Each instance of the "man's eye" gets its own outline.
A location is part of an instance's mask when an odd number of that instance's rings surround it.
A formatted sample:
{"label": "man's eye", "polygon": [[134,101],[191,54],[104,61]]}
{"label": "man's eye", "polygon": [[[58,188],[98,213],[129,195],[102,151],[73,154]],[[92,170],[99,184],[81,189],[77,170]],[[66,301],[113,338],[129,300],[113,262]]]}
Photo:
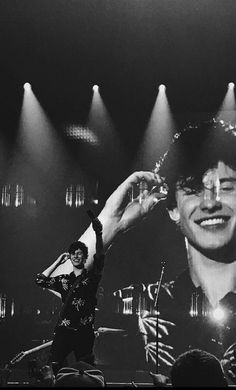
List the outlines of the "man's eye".
{"label": "man's eye", "polygon": [[230,191],[235,190],[235,186],[231,185],[233,184],[227,184],[229,185],[225,185],[220,187],[220,190],[228,192],[226,191]]}
{"label": "man's eye", "polygon": [[227,192],[228,191],[235,191],[236,189],[236,182],[234,181],[226,181],[220,184],[220,190],[223,191]]}

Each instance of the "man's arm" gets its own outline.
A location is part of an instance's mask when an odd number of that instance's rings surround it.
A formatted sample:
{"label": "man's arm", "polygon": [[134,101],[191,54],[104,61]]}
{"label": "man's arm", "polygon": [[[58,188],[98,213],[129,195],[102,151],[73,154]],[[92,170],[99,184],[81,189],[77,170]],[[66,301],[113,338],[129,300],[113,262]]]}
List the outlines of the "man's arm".
{"label": "man's arm", "polygon": [[101,223],[98,218],[95,218],[92,222],[92,226],[94,231],[96,235],[96,256],[99,257],[103,255],[104,255],[104,251],[103,238],[102,236],[103,232],[103,227]]}
{"label": "man's arm", "polygon": [[59,266],[60,265],[66,262],[69,256],[69,254],[67,253],[62,253],[55,261],[54,263],[41,273],[45,276],[48,277],[50,277],[51,275]]}
{"label": "man's arm", "polygon": [[[162,181],[160,177],[152,172],[140,171],[132,174],[121,184],[118,187],[107,200],[104,207],[98,217],[103,227],[103,233],[102,235],[104,251],[106,252],[117,236],[133,227],[149,213],[159,201],[163,199],[163,195],[160,194],[155,186],[161,185]],[[85,267],[90,268],[93,263],[93,257],[96,251],[96,244],[97,240],[93,230],[92,223],[79,239],[87,245],[88,249],[88,256]],[[142,193],[142,200],[139,196],[131,201],[130,200],[128,195],[133,186],[137,186],[144,181],[147,183],[148,189]],[[71,271],[71,265],[69,261],[67,261],[63,269],[63,273],[67,273]]]}
{"label": "man's arm", "polygon": [[101,274],[104,266],[104,261],[105,255],[104,251],[103,238],[102,236],[103,232],[103,227],[101,223],[98,218],[93,218],[92,221],[92,227],[95,233],[96,237],[96,252],[95,254],[93,263],[90,263],[90,267],[86,267],[89,269],[93,267],[94,271],[98,274]]}
{"label": "man's arm", "polygon": [[[36,279],[36,284],[41,287],[46,288],[52,293],[58,297],[61,298],[61,294],[57,291],[54,290],[54,286],[56,289],[56,280],[53,280],[52,277],[55,275],[52,275],[54,272],[59,266],[67,261],[68,253],[62,253],[57,259],[54,263],[41,273],[37,274]],[[51,280],[46,278],[50,278],[51,276]]]}

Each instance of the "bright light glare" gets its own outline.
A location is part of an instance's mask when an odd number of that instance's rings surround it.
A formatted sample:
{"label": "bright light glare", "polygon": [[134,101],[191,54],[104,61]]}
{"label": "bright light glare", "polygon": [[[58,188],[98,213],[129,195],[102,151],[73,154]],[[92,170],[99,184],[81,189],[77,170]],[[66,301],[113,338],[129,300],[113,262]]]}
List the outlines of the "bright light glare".
{"label": "bright light glare", "polygon": [[164,91],[166,90],[166,86],[164,84],[160,84],[159,87],[159,91],[165,92]]}
{"label": "bright light glare", "polygon": [[228,88],[230,89],[234,89],[235,84],[233,82],[229,82],[231,83],[228,83]]}
{"label": "bright light glare", "polygon": [[94,85],[93,87],[93,91],[96,92],[98,91],[99,87],[98,85]]}
{"label": "bright light glare", "polygon": [[26,92],[27,91],[31,90],[31,84],[27,82],[24,84],[24,88]]}
{"label": "bright light glare", "polygon": [[225,311],[220,307],[217,308],[212,311],[212,316],[215,321],[220,321],[224,319],[225,317]]}

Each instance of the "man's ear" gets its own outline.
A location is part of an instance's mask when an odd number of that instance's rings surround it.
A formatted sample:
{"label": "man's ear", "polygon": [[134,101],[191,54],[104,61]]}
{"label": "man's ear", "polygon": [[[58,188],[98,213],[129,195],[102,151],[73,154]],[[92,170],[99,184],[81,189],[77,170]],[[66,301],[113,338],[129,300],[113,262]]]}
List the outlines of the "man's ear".
{"label": "man's ear", "polygon": [[168,212],[171,219],[177,224],[179,223],[180,219],[180,215],[179,211],[177,207],[173,208],[171,211],[169,208]]}

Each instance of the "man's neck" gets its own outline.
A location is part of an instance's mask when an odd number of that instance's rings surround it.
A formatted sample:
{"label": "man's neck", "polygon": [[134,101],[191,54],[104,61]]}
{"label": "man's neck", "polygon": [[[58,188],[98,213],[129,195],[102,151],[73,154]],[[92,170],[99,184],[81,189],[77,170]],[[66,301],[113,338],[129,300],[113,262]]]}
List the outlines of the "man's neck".
{"label": "man's neck", "polygon": [[187,251],[190,274],[192,281],[196,287],[201,287],[208,299],[212,306],[216,307],[221,299],[228,293],[232,291],[236,291],[236,260],[230,263],[226,263],[218,261],[214,261],[201,253],[187,242]]}
{"label": "man's neck", "polygon": [[84,266],[83,268],[79,268],[79,269],[75,267],[73,267],[73,271],[76,277],[82,274],[82,273],[84,269]]}

